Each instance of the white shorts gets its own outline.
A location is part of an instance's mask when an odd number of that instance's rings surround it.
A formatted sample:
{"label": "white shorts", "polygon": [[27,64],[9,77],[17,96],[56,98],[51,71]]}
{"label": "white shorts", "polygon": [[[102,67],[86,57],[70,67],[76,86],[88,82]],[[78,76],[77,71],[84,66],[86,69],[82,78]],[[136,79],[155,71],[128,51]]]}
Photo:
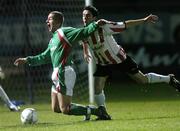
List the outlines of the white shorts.
{"label": "white shorts", "polygon": [[[57,93],[59,92],[63,94],[64,95],[73,96],[73,89],[75,84],[76,78],[76,74],[74,70],[71,66],[67,66],[65,67],[64,76],[64,81],[63,81],[65,84],[65,86],[63,87],[60,86],[59,75],[59,68],[54,68],[54,70],[52,74],[52,80],[54,84],[54,86],[52,86],[51,91],[52,92]],[[65,90],[65,93],[62,93],[61,90]],[[66,89],[61,89],[61,88],[65,88]]]}

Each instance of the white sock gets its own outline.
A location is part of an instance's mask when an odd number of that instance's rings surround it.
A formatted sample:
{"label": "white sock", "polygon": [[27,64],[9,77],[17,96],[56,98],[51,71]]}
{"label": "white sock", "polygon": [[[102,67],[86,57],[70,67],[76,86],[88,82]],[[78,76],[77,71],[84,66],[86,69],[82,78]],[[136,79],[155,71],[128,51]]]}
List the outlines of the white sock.
{"label": "white sock", "polygon": [[97,95],[95,93],[95,101],[98,107],[101,106],[105,106],[105,98],[104,91],[101,91],[103,92]]}
{"label": "white sock", "polygon": [[146,75],[148,79],[148,83],[159,83],[163,82],[168,83],[170,82],[170,76],[168,75],[164,76],[166,75],[162,75],[154,73],[150,73],[146,74]]}
{"label": "white sock", "polygon": [[2,99],[7,105],[8,106],[12,105],[12,104],[9,98],[2,87],[1,86],[0,84],[0,96]]}

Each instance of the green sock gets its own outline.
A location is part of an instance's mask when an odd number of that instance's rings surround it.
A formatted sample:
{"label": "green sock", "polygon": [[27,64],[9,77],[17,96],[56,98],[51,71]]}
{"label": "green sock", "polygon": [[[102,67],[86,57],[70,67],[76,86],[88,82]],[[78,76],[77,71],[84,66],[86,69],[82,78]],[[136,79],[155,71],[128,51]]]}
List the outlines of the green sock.
{"label": "green sock", "polygon": [[71,103],[70,110],[68,114],[71,115],[75,115],[79,116],[82,115],[86,115],[87,113],[87,107],[84,106],[79,104]]}

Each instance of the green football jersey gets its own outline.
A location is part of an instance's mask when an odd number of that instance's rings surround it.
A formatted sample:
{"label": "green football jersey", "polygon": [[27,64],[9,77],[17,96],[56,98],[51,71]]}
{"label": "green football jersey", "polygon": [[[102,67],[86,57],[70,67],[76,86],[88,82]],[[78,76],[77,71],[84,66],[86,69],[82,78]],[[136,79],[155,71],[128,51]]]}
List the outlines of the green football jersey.
{"label": "green football jersey", "polygon": [[29,65],[32,66],[40,65],[45,64],[52,63],[53,67],[54,68],[58,67],[61,71],[63,70],[64,66],[69,64],[71,60],[69,57],[70,52],[73,45],[74,44],[76,44],[81,40],[88,37],[88,36],[98,28],[98,25],[94,22],[92,23],[86,27],[81,28],[65,27],[60,28],[56,31],[54,32],[52,37],[50,41],[49,40],[48,48],[42,53],[38,55],[34,56],[28,56],[27,59]]}

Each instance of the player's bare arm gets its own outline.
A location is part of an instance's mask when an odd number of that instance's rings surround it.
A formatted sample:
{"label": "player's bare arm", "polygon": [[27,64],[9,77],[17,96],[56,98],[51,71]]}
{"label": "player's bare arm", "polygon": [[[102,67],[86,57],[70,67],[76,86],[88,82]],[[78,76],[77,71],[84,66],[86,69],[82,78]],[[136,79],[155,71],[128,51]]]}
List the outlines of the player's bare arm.
{"label": "player's bare arm", "polygon": [[15,60],[14,65],[17,66],[27,63],[27,58],[19,58]]}
{"label": "player's bare arm", "polygon": [[90,54],[89,56],[88,48],[88,44],[84,42],[82,45],[83,47],[83,52],[84,58],[87,63],[89,63],[89,62],[91,58]]}
{"label": "player's bare arm", "polygon": [[150,23],[156,23],[158,20],[159,19],[157,15],[153,15],[151,14],[141,19],[129,20],[125,21],[126,24],[126,28],[130,28],[128,27],[139,25],[145,23],[145,22]]}

